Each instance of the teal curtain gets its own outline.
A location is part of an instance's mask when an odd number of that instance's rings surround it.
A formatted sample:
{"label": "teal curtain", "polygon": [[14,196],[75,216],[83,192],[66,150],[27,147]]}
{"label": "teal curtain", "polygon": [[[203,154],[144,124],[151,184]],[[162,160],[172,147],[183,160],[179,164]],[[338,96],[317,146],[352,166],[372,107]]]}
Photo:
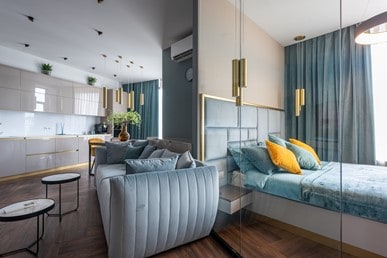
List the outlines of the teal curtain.
{"label": "teal curtain", "polygon": [[[375,164],[373,98],[372,94],[371,61],[370,47],[354,44],[354,25],[322,36],[289,46],[285,48],[285,98],[286,136],[296,138],[306,142],[314,147],[323,160],[332,161],[340,161],[350,163]],[[295,116],[295,88],[305,88],[305,106],[303,106],[299,117]]]}
{"label": "teal curtain", "polygon": [[[129,126],[128,131],[130,134],[132,139],[145,139],[148,137],[158,137],[159,111],[159,80],[151,80],[153,81],[148,81],[123,85],[124,91],[128,92],[133,89],[135,93],[135,101],[134,110],[138,112],[141,116],[142,122],[140,126]],[[144,105],[141,106],[139,102],[140,98],[141,90],[144,95]]]}

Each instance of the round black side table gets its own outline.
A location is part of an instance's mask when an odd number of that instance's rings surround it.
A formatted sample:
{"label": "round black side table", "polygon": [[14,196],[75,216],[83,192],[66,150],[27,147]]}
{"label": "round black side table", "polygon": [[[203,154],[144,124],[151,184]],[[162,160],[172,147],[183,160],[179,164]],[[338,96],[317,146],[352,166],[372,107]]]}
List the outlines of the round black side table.
{"label": "round black side table", "polygon": [[[62,173],[64,174],[59,174],[43,177],[41,180],[42,183],[46,185],[46,199],[48,196],[48,185],[52,185],[59,184],[59,213],[55,214],[51,213],[47,213],[48,216],[58,216],[60,221],[62,220],[62,216],[63,216],[72,212],[76,211],[79,207],[79,180],[81,176],[80,174],[76,173]],[[74,182],[72,181],[77,181],[77,205],[75,209],[62,213],[62,203],[61,205],[62,194],[61,185],[65,183]]]}
{"label": "round black side table", "polygon": [[[22,220],[34,217],[38,218],[37,219],[37,227],[36,240],[26,247],[0,254],[0,258],[1,257],[25,251],[37,256],[39,249],[39,241],[43,238],[44,232],[44,214],[53,209],[55,205],[55,201],[51,199],[33,199],[24,201],[12,204],[7,206],[0,209],[0,221],[5,222],[9,222]],[[40,235],[40,223],[39,216],[42,215],[42,231]],[[36,252],[30,249],[36,244]]]}

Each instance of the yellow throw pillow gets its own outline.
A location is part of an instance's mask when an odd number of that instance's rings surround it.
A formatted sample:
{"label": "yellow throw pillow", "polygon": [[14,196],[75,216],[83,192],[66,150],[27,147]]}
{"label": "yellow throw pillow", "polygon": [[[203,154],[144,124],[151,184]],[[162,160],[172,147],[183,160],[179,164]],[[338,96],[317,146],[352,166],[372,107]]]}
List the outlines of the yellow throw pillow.
{"label": "yellow throw pillow", "polygon": [[289,172],[297,174],[302,174],[301,169],[294,154],[289,150],[277,144],[273,143],[269,141],[266,141],[266,144],[269,155],[272,161],[275,165],[284,169]]}
{"label": "yellow throw pillow", "polygon": [[292,138],[289,138],[289,141],[294,144],[310,152],[314,157],[320,166],[321,164],[321,162],[317,154],[313,148],[307,144],[302,142],[302,141],[297,140]]}

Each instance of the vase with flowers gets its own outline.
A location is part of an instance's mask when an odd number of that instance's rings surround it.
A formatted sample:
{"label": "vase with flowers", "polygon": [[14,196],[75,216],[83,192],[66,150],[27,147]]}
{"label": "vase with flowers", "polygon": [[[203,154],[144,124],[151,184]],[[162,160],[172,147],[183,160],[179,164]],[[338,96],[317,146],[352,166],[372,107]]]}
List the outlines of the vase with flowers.
{"label": "vase with flowers", "polygon": [[126,141],[130,139],[130,135],[127,130],[127,126],[131,124],[134,125],[139,126],[141,123],[141,117],[139,113],[135,111],[129,111],[127,112],[116,112],[109,115],[107,119],[108,121],[113,123],[115,127],[116,126],[120,126],[121,130],[118,136],[119,140],[122,141]]}

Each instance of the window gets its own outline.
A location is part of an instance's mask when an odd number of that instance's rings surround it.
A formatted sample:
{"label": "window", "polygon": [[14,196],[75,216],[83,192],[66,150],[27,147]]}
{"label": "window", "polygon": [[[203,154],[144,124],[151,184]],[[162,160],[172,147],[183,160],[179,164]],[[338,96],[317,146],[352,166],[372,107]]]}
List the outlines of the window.
{"label": "window", "polygon": [[376,160],[385,163],[387,160],[387,117],[386,110],[387,88],[387,78],[386,74],[387,64],[387,42],[385,43],[376,44],[371,46],[372,69],[373,91],[374,103],[375,125],[375,142]]}

